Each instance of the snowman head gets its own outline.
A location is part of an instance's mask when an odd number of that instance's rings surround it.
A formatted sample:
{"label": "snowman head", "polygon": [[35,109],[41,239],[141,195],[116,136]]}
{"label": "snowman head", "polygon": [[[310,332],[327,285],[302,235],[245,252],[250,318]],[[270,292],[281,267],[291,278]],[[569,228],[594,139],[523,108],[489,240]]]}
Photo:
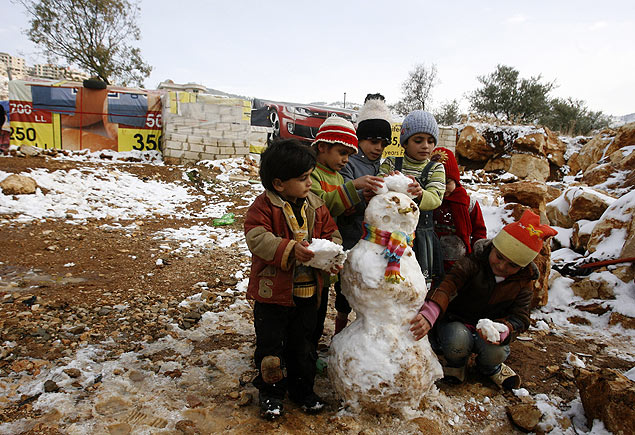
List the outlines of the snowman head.
{"label": "snowman head", "polygon": [[383,194],[374,196],[370,201],[366,209],[364,221],[373,226],[384,231],[395,232],[402,232],[409,234],[414,233],[419,217],[419,209],[413,200],[408,196],[402,193],[391,191]]}

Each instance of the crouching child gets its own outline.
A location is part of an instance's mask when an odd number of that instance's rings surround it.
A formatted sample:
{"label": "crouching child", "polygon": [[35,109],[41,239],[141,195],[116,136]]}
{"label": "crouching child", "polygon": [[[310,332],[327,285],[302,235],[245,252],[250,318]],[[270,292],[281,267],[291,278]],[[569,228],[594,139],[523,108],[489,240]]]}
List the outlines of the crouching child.
{"label": "crouching child", "polygon": [[472,353],[476,354],[476,365],[480,373],[488,377],[501,388],[510,389],[520,388],[521,378],[504,362],[510,354],[509,342],[528,329],[530,321],[529,311],[534,282],[539,276],[538,270],[533,261],[540,251],[545,240],[558,233],[552,228],[541,224],[539,216],[526,210],[519,221],[507,225],[491,240],[481,239],[475,244],[473,252],[457,261],[438,287],[427,294],[425,304],[411,322],[411,330],[417,340],[430,333],[430,342],[434,350],[446,359],[442,363],[445,377],[449,382],[460,383],[465,379],[467,362]]}
{"label": "crouching child", "polygon": [[300,264],[311,259],[314,254],[307,247],[313,238],[328,239],[341,245],[341,237],[324,201],[311,192],[311,174],[316,164],[315,151],[295,140],[285,140],[272,143],[261,156],[260,176],[265,192],[258,196],[247,212],[244,225],[247,245],[252,254],[252,262],[247,297],[254,300],[254,322],[256,337],[255,363],[259,373],[253,383],[259,391],[260,414],[271,421],[283,414],[283,400],[286,394],[307,413],[318,413],[325,404],[313,389],[316,369],[315,352],[312,337],[316,325],[317,311],[323,286],[322,275],[318,270]]}

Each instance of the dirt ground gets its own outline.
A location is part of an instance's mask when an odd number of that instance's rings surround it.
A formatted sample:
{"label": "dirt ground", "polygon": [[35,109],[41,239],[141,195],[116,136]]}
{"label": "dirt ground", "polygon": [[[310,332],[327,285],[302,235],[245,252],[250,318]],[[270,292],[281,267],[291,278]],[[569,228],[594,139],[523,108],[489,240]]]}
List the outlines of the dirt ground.
{"label": "dirt ground", "polygon": [[[213,254],[191,256],[167,254],[158,247],[165,242],[152,238],[158,230],[184,225],[182,221],[161,217],[151,217],[136,221],[138,227],[131,234],[103,226],[110,220],[91,220],[80,226],[58,219],[0,225],[0,342],[14,342],[18,345],[0,353],[0,379],[15,376],[17,363],[37,362],[26,368],[29,375],[48,366],[84,346],[111,340],[109,351],[112,357],[141,349],[141,342],[152,342],[174,333],[168,323],[196,322],[196,316],[178,304],[199,291],[196,283],[207,282],[213,297],[236,283],[235,274],[249,262],[249,257],[234,248],[214,249]],[[325,412],[318,417],[307,417],[292,409],[281,421],[270,423],[259,420],[254,402],[243,407],[230,406],[241,391],[255,392],[248,382],[252,373],[234,373],[237,382],[230,387],[207,388],[194,394],[201,406],[227,412],[223,429],[235,433],[272,431],[278,433],[382,433],[394,426],[405,432],[470,433],[475,428],[488,433],[517,432],[504,414],[504,406],[521,401],[513,393],[499,391],[488,381],[470,370],[467,383],[458,387],[438,382],[441,393],[452,399],[495,397],[496,411],[481,411],[476,407],[465,407],[466,423],[462,428],[449,426],[443,418],[422,419],[406,426],[396,426],[391,416],[342,417],[326,377],[318,377],[317,390],[331,401]],[[631,363],[603,353],[604,344],[550,331],[531,331],[524,335],[528,340],[513,342],[509,363],[522,377],[524,387],[534,394],[558,395],[565,403],[573,400],[577,393],[571,369],[562,369],[568,352],[581,354],[597,366],[629,370]],[[61,420],[47,421],[31,406],[34,398],[29,396],[0,402],[0,419],[3,423],[27,419],[38,421],[27,433],[65,433],[69,422]],[[0,158],[0,171],[19,173],[35,168],[66,170],[100,164],[38,157],[24,158]],[[222,335],[195,343],[199,355],[221,349],[243,349],[254,338],[230,331]],[[173,170],[166,166],[121,163],[117,169],[143,177],[171,182],[182,178],[183,167]],[[251,188],[243,182],[226,200],[235,204],[226,211],[236,213],[236,221],[230,227],[241,233],[245,203],[243,193]],[[151,433],[205,433],[205,429],[188,423],[171,432],[154,431]],[[128,305],[131,316],[122,324],[119,311],[112,307]],[[333,315],[332,306],[323,345],[327,345],[332,331]],[[95,379],[94,388],[85,390],[84,395],[98,394],[100,379]],[[211,219],[191,219],[186,225],[211,224]],[[214,172],[199,167],[201,178],[214,178]],[[214,309],[222,310],[233,301],[226,298]],[[203,207],[205,200],[187,206],[191,209]],[[0,219],[13,220],[11,215],[3,215]],[[157,266],[159,255],[164,264]],[[66,265],[72,261],[72,273]],[[152,358],[167,358],[156,354]]]}

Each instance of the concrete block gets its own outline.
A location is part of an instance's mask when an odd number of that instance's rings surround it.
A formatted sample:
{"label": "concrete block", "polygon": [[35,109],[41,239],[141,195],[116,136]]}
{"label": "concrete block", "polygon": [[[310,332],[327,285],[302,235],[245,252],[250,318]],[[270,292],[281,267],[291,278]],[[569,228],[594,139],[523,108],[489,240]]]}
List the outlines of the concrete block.
{"label": "concrete block", "polygon": [[180,158],[184,155],[184,151],[183,150],[169,149],[164,149],[164,155],[170,157]]}
{"label": "concrete block", "polygon": [[223,132],[223,139],[238,139],[239,137],[239,133],[233,131],[227,130]]}
{"label": "concrete block", "polygon": [[236,154],[241,155],[245,155],[249,153],[250,149],[249,147],[236,147],[235,150]]}
{"label": "concrete block", "polygon": [[219,108],[219,113],[221,116],[224,115],[231,115],[232,111],[232,107],[227,105],[220,105]]}
{"label": "concrete block", "polygon": [[187,139],[187,142],[191,144],[203,144],[203,137],[199,136],[190,135]]}
{"label": "concrete block", "polygon": [[218,141],[218,146],[223,147],[233,147],[233,140],[229,139],[222,139]]}
{"label": "concrete block", "polygon": [[200,153],[198,152],[185,151],[183,155],[183,158],[189,161],[196,161],[200,160]]}
{"label": "concrete block", "polygon": [[217,104],[204,104],[203,108],[204,112],[208,115],[208,120],[214,118],[209,116],[210,115],[218,115],[220,112],[220,108],[221,106]]}
{"label": "concrete block", "polygon": [[178,141],[168,140],[166,141],[165,141],[163,145],[164,149],[182,150],[183,148],[183,143]]}
{"label": "concrete block", "polygon": [[206,145],[204,148],[204,152],[210,154],[219,154],[220,152],[220,148],[217,146],[210,146]]}
{"label": "concrete block", "polygon": [[187,141],[187,135],[176,133],[170,133],[166,135],[168,139],[168,140],[172,141],[185,142]]}
{"label": "concrete block", "polygon": [[206,153],[204,152],[200,154],[200,160],[213,160],[215,159],[215,155],[210,153]]}
{"label": "concrete block", "polygon": [[224,131],[232,129],[230,123],[223,122],[221,123],[217,123],[215,127],[217,129],[215,130]]}
{"label": "concrete block", "polygon": [[227,155],[235,153],[235,149],[232,145],[232,147],[228,147],[222,146],[220,148],[220,153],[223,154],[227,154]]}
{"label": "concrete block", "polygon": [[203,152],[204,150],[204,145],[198,144],[194,144],[190,143],[189,146],[189,151],[194,152]]}
{"label": "concrete block", "polygon": [[248,125],[244,124],[236,123],[232,123],[231,126],[231,131],[240,132],[245,134],[245,135],[249,134],[250,129]]}

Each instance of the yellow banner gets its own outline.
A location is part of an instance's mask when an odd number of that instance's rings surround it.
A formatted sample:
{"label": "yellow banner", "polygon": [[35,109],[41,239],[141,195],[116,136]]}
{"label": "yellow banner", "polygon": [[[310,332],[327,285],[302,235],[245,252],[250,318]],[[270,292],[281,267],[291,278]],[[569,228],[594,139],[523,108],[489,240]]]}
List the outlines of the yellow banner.
{"label": "yellow banner", "polygon": [[12,120],[10,124],[11,128],[10,144],[17,146],[27,145],[45,149],[50,149],[55,147],[53,128],[53,124],[49,123],[21,122]]}
{"label": "yellow banner", "polygon": [[399,157],[403,156],[404,152],[403,148],[400,144],[401,123],[397,124],[392,124],[392,140],[390,144],[385,148],[381,158],[392,157]]}
{"label": "yellow banner", "polygon": [[119,128],[118,133],[118,152],[137,150],[139,151],[154,150],[160,150],[162,138],[162,131],[154,129],[143,129],[123,128]]}

